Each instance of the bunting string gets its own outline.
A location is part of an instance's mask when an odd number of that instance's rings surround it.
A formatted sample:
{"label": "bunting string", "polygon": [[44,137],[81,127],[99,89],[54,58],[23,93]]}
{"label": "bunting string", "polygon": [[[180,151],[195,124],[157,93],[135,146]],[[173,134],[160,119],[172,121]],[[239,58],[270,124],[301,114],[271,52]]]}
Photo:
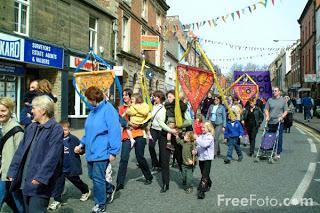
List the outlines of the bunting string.
{"label": "bunting string", "polygon": [[[232,21],[235,21],[237,15],[238,19],[240,19],[242,15],[251,14],[258,8],[258,5],[260,5],[264,8],[266,8],[268,4],[268,0],[259,0],[259,1],[253,4],[240,9],[230,13],[217,17],[207,20],[192,23],[184,24],[182,25],[183,29],[199,29],[199,28],[207,25],[211,27],[215,27],[219,24],[217,23],[227,23],[228,19],[231,19],[232,17]],[[275,0],[273,0],[271,1],[273,6],[275,5]]]}
{"label": "bunting string", "polygon": [[198,37],[199,42],[207,44],[217,45],[221,45],[229,47],[236,50],[256,51],[278,51],[282,49],[283,48],[271,48],[265,47],[247,46],[234,44],[227,42],[219,41],[215,41],[202,38],[200,38]]}
{"label": "bunting string", "polygon": [[226,58],[214,59],[210,59],[215,62],[219,61],[226,62],[231,62],[235,61],[246,60],[256,58],[268,56],[270,56],[278,53],[276,52],[272,53],[262,54],[250,56],[241,57],[233,58]]}

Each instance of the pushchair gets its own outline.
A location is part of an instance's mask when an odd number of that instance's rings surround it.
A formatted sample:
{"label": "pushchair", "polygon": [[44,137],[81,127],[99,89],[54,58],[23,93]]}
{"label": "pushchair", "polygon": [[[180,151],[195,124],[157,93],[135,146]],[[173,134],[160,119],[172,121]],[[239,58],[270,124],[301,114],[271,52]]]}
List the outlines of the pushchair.
{"label": "pushchair", "polygon": [[255,162],[259,162],[259,160],[268,159],[268,161],[271,165],[274,161],[273,158],[275,155],[277,151],[279,135],[279,132],[281,123],[279,121],[279,124],[275,127],[277,128],[268,128],[268,123],[266,122],[262,136],[261,143],[255,158],[254,161]]}

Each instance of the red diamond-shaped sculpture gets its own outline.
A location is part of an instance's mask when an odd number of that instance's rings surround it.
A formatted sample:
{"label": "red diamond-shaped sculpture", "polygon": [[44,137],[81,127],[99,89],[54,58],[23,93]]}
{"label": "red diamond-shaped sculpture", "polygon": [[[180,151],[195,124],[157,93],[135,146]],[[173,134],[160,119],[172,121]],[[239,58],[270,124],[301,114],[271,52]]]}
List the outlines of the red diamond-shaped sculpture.
{"label": "red diamond-shaped sculpture", "polygon": [[212,72],[207,70],[202,69],[195,67],[180,64],[177,66],[178,78],[182,88],[186,95],[192,107],[194,113],[196,113],[199,106],[204,97],[205,97],[212,86],[214,82],[214,76]]}

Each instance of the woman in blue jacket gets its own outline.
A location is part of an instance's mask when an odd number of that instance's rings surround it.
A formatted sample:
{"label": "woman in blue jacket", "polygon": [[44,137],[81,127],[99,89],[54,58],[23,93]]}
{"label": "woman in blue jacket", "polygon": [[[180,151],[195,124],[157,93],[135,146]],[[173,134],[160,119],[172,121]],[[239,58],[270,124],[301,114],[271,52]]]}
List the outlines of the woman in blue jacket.
{"label": "woman in blue jacket", "polygon": [[220,154],[220,143],[223,139],[223,136],[227,121],[226,116],[226,110],[224,106],[222,104],[222,100],[221,96],[218,96],[214,98],[214,104],[211,105],[207,113],[206,119],[210,121],[212,121],[211,122],[215,129],[215,134],[214,139],[215,147],[214,154],[215,156],[219,156]]}
{"label": "woman in blue jacket", "polygon": [[11,190],[15,190],[22,189],[26,211],[30,213],[46,212],[49,202],[50,197],[53,195],[56,181],[62,174],[63,139],[63,128],[54,120],[54,104],[48,96],[38,96],[32,102],[32,111],[34,118],[34,122],[25,129],[24,137],[19,146],[13,158],[7,175],[10,181],[12,181]]}
{"label": "woman in blue jacket", "polygon": [[93,181],[93,194],[95,205],[92,210],[92,212],[104,212],[107,199],[107,193],[114,193],[110,196],[113,196],[116,188],[106,181],[105,175],[108,165],[111,161],[115,160],[116,156],[120,151],[121,139],[121,130],[118,113],[111,103],[105,100],[105,97],[100,89],[96,87],[90,87],[86,90],[85,95],[92,107],[85,123],[85,134],[82,139],[80,145],[75,148],[75,153],[80,153],[82,147],[85,146],[86,157],[88,164],[88,171],[90,179]]}

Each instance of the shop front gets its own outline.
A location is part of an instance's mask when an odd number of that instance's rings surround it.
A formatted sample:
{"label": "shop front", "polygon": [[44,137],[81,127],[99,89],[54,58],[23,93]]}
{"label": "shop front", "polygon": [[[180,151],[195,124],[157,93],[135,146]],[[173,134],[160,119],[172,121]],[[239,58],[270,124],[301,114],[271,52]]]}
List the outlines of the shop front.
{"label": "shop front", "polygon": [[[19,120],[20,110],[24,106],[23,99],[24,94],[29,87],[29,83],[33,80],[45,78],[53,84],[53,92],[57,97],[61,96],[61,80],[59,77],[63,68],[64,60],[64,49],[54,45],[34,40],[27,38],[23,38],[3,33],[0,33],[0,96],[3,97],[5,96],[10,97],[16,102],[16,115]],[[61,110],[61,100],[56,105],[56,118],[60,120]]]}

